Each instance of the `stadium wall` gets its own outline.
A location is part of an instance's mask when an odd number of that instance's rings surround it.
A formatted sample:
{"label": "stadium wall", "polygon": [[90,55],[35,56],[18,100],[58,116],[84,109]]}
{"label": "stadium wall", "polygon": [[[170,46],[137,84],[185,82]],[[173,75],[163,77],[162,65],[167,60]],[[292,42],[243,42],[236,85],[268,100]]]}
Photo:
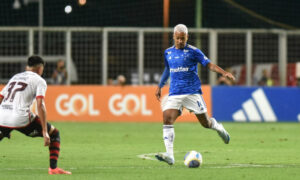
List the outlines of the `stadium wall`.
{"label": "stadium wall", "polygon": [[[48,87],[45,100],[47,109],[47,119],[50,121],[88,121],[92,122],[96,121],[103,122],[162,122],[162,116],[161,103],[155,98],[155,93],[157,86],[92,86],[56,86],[50,85]],[[211,114],[211,86],[203,86],[204,98],[209,110],[209,114]],[[176,121],[181,122],[197,122],[197,119],[191,114],[184,109],[183,115]],[[163,103],[166,99],[168,91],[166,86],[162,91],[162,96],[161,100]],[[32,109],[36,113],[36,106],[34,103]]]}
{"label": "stadium wall", "polygon": [[[84,85],[72,86],[57,86],[49,85],[45,99],[47,110],[47,117],[49,121],[86,121],[93,122],[97,121],[102,122],[162,122],[162,115],[161,104],[164,103],[168,94],[168,88],[163,88],[161,102],[157,101],[155,94],[156,86],[88,86]],[[251,122],[272,122],[283,121],[300,122],[300,88],[284,87],[256,87],[228,86],[216,86],[212,87],[207,85],[202,86],[206,104],[208,108],[208,113],[220,121]],[[197,122],[195,116],[184,109],[182,116],[176,122]],[[36,104],[34,103],[32,107],[32,111],[36,112]],[[0,90],[4,87],[0,85]]]}

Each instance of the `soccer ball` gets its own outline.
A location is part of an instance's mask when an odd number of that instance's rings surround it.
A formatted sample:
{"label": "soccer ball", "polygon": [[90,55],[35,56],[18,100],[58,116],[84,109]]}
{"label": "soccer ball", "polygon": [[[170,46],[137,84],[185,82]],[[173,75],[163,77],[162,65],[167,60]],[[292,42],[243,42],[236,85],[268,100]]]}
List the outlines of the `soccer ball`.
{"label": "soccer ball", "polygon": [[184,158],[184,162],[185,166],[189,167],[190,168],[195,168],[199,167],[202,163],[203,162],[202,160],[202,156],[199,152],[192,150],[194,151],[190,151],[187,153],[186,154]]}

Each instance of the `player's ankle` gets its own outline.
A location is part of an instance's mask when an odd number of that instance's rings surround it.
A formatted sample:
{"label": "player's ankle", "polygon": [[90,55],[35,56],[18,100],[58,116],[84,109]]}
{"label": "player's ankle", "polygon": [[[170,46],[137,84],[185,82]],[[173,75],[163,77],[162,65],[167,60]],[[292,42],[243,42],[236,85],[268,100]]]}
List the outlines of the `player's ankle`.
{"label": "player's ankle", "polygon": [[174,158],[174,154],[172,153],[167,153],[168,156]]}
{"label": "player's ankle", "polygon": [[219,125],[220,126],[218,122],[217,122],[215,118],[210,118],[211,122],[211,129],[213,129],[217,131],[220,131]]}

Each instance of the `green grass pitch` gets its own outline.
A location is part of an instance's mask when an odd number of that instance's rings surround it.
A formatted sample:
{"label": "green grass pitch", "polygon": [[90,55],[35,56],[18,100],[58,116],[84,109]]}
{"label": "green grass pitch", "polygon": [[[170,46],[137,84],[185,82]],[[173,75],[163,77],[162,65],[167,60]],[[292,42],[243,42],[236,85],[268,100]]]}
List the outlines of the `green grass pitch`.
{"label": "green grass pitch", "polygon": [[[61,150],[59,162],[59,167],[72,171],[72,175],[47,175],[48,161],[48,148],[43,147],[43,138],[31,138],[14,131],[10,140],[5,138],[0,144],[0,180],[65,179],[100,179],[107,180],[114,179],[143,180],[147,179],[151,180],[216,179],[287,179],[300,179],[300,123],[222,123],[232,137],[229,145],[224,144],[216,132],[202,127],[197,123],[184,123],[176,122],[175,127],[176,136],[174,149],[176,161],[175,165],[171,166],[153,159],[153,153],[165,151],[162,136],[162,124],[158,123],[52,123],[60,130],[61,138]],[[184,166],[183,159],[185,153],[190,150],[197,150],[202,154],[204,163],[201,168],[191,169]]]}

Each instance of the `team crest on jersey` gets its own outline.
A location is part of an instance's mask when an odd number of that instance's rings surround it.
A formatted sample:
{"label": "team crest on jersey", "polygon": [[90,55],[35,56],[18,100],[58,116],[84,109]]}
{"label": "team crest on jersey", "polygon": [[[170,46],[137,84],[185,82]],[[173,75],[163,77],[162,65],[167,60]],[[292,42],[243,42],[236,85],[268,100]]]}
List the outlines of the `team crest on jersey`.
{"label": "team crest on jersey", "polygon": [[171,51],[168,51],[167,54],[170,55],[171,53]]}

